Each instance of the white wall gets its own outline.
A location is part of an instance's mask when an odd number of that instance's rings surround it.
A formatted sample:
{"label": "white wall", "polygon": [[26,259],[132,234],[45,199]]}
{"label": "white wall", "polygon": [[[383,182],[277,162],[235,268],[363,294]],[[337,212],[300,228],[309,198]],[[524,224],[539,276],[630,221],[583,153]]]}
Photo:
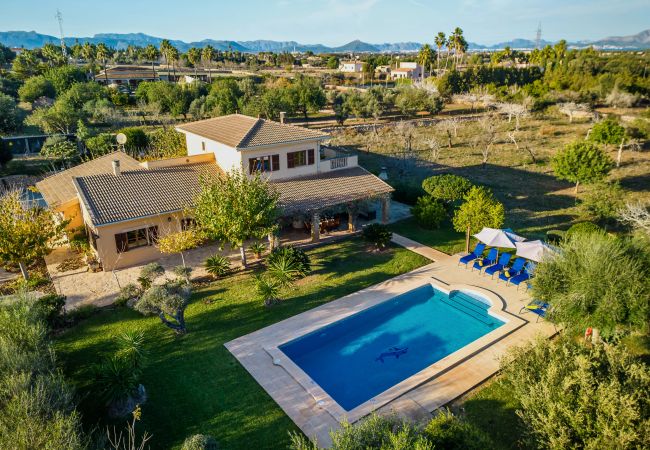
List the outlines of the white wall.
{"label": "white wall", "polygon": [[[177,130],[185,134],[187,147],[188,155],[196,155],[213,153],[217,164],[225,171],[230,171],[234,168],[237,169],[241,167],[242,161],[240,153],[234,148],[226,145],[182,130]],[[205,150],[202,150],[202,142],[205,142]]]}
{"label": "white wall", "polygon": [[[275,180],[314,174],[318,173],[318,169],[320,161],[320,141],[312,141],[293,144],[287,144],[255,150],[242,150],[243,167],[246,174],[249,170],[249,158],[279,154],[280,170],[266,173],[270,178]],[[310,149],[314,149],[314,164],[297,167],[290,169],[287,166],[287,153]]]}

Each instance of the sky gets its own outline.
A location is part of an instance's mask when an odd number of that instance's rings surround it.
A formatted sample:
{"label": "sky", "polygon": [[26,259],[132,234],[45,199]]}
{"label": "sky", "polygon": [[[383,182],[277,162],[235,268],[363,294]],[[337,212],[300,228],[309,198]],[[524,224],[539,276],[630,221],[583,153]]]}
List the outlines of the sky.
{"label": "sky", "polygon": [[57,8],[63,13],[65,36],[84,37],[104,32],[120,33],[141,32],[150,35],[189,42],[205,39],[242,40],[266,39],[287,41],[292,40],[305,44],[341,45],[355,39],[373,43],[412,41],[431,42],[438,31],[450,32],[457,26],[462,28],[468,41],[484,44],[491,44],[515,38],[534,39],[539,22],[542,27],[542,38],[552,41],[564,38],[570,41],[602,38],[607,36],[635,34],[650,27],[650,0],[446,0],[214,0],[210,1],[196,0],[102,0],[3,0],[0,9],[0,31],[23,30],[58,36],[59,30],[55,16]]}

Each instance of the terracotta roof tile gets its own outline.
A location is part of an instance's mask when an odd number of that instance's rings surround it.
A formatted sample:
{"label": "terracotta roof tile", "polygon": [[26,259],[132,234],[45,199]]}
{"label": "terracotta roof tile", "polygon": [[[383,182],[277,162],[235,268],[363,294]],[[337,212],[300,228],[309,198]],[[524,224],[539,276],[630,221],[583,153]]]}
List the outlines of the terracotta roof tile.
{"label": "terracotta roof tile", "polygon": [[83,203],[88,211],[94,225],[103,225],[183,210],[192,206],[194,199],[201,189],[200,179],[203,174],[214,176],[221,172],[215,163],[193,164],[163,168],[123,172],[119,175],[106,174],[75,178],[74,183]]}
{"label": "terracotta roof tile", "polygon": [[177,129],[198,135],[232,147],[242,149],[268,145],[308,140],[325,139],[328,135],[318,131],[268,120],[237,114],[228,115],[180,125]]}
{"label": "terracotta roof tile", "polygon": [[48,177],[35,184],[49,206],[56,207],[77,197],[77,193],[73,185],[72,180],[74,177],[78,177],[112,173],[112,160],[120,160],[121,171],[138,170],[142,169],[138,161],[123,152],[114,152],[94,159]]}

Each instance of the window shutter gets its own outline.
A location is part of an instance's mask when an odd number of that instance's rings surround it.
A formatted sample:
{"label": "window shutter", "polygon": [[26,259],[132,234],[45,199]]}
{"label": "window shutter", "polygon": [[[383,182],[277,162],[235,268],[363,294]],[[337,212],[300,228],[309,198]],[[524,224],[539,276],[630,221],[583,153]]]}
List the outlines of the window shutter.
{"label": "window shutter", "polygon": [[157,226],[153,226],[148,228],[149,239],[149,243],[152,244],[158,241],[158,228]]}
{"label": "window shutter", "polygon": [[287,167],[290,168],[294,168],[295,166],[294,161],[294,157],[295,155],[292,151],[291,153],[287,153]]}
{"label": "window shutter", "polygon": [[280,165],[279,154],[275,154],[277,155],[272,155],[272,166],[271,170],[273,171],[277,171],[280,170]]}
{"label": "window shutter", "polygon": [[115,234],[115,239],[117,252],[120,253],[124,252],[128,250],[128,246],[127,235],[126,233],[117,233],[119,234]]}
{"label": "window shutter", "polygon": [[255,158],[249,158],[249,174],[252,174],[255,170]]}
{"label": "window shutter", "polygon": [[314,163],[314,149],[310,149],[307,151],[308,159],[307,164],[309,165],[313,165]]}

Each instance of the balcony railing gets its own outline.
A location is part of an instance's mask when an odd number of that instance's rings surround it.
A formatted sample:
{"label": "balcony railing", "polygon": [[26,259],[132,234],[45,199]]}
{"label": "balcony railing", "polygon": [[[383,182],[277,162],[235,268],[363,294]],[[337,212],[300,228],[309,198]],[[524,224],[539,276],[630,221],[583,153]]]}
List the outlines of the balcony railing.
{"label": "balcony railing", "polygon": [[346,167],[348,166],[348,159],[347,155],[342,157],[338,157],[330,160],[330,170],[333,170]]}

